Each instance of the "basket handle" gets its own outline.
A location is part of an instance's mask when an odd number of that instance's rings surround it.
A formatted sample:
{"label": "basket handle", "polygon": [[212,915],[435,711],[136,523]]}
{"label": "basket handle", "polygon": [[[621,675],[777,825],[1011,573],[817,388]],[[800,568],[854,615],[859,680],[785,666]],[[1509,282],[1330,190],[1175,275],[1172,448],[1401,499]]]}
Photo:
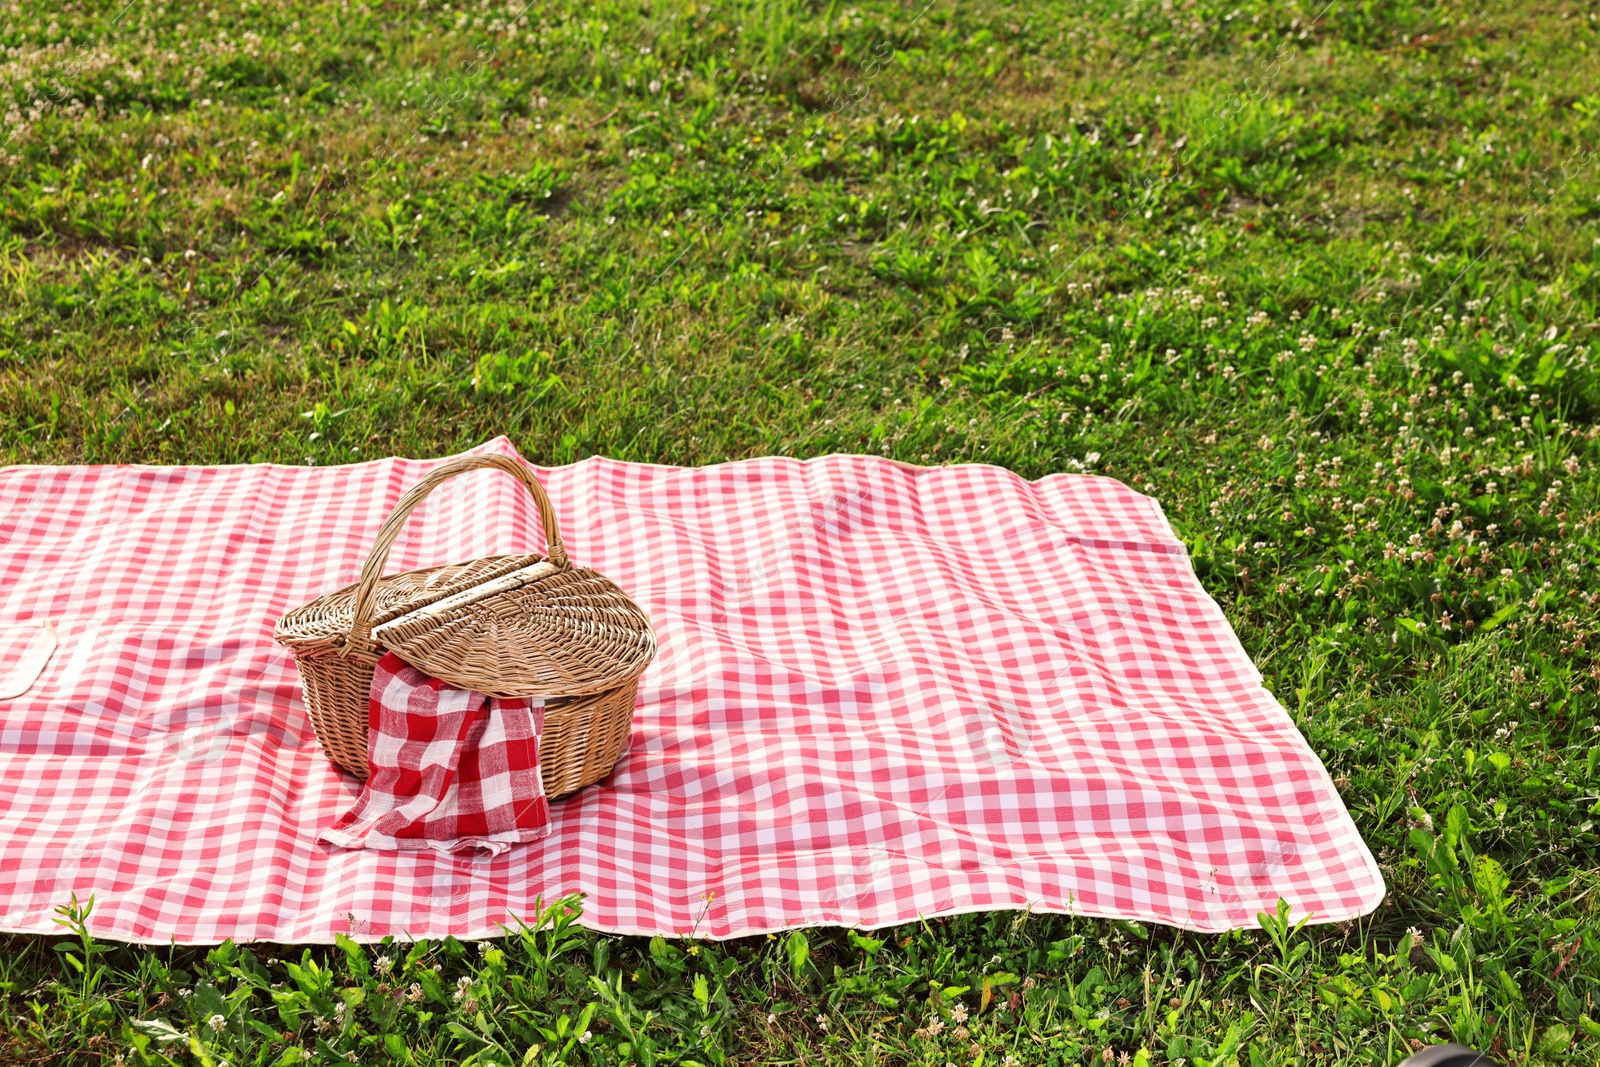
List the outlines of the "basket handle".
{"label": "basket handle", "polygon": [[379,531],[363,568],[356,592],[350,637],[340,651],[342,657],[358,647],[365,650],[370,643],[371,613],[376,597],[378,582],[384,571],[389,553],[411,513],[439,484],[460,474],[479,469],[494,468],[513,475],[528,489],[538,508],[546,542],[546,556],[551,563],[563,570],[569,566],[553,506],[543,486],[523,463],[509,457],[491,454],[458,458],[433,470],[403,495]]}

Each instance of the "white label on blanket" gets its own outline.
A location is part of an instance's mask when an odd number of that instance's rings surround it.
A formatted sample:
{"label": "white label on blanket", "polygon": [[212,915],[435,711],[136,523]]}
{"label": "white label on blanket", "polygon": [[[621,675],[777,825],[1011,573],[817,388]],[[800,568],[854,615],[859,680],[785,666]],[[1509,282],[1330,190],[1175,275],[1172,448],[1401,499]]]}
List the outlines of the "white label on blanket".
{"label": "white label on blanket", "polygon": [[371,637],[381,641],[385,631],[410,621],[434,615],[502,592],[521,587],[555,572],[557,567],[547,561],[542,561],[457,593],[412,611],[373,629]]}
{"label": "white label on blanket", "polygon": [[55,629],[46,618],[25,623],[0,625],[0,700],[9,700],[23,695],[33,684],[42,672],[58,645]]}

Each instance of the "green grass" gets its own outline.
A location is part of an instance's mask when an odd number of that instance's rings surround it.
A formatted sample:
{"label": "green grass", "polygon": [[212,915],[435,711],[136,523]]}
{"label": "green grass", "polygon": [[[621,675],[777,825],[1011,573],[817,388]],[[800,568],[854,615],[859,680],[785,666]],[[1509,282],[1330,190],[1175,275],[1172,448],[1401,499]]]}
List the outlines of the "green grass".
{"label": "green grass", "polygon": [[1151,1],[686,2],[221,4],[16,2],[0,10],[5,115],[0,178],[0,449],[6,462],[315,463],[449,452],[504,431],[536,462],[594,455],[688,465],[770,453],[872,452],[918,463],[992,461],[1033,477],[1092,468],[1158,496],[1189,546],[1198,572],[1336,779],[1392,890],[1361,923],[1203,937],[1135,926],[1005,914],[717,945],[603,937],[576,929],[565,905],[493,945],[138,950],[74,938],[0,940],[1,1061],[102,1063],[1169,1064],[1381,1064],[1451,1034],[1513,1063],[1600,1063],[1600,835],[1597,495],[1596,297],[1600,297],[1600,14],[1593,3]]}

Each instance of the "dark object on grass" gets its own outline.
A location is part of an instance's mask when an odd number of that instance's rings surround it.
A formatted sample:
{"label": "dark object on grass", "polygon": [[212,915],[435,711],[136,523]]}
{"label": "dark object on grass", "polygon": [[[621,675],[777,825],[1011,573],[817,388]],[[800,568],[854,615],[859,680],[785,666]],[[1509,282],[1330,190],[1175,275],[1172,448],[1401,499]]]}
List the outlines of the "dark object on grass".
{"label": "dark object on grass", "polygon": [[1462,1045],[1452,1043],[1428,1048],[1416,1053],[1402,1062],[1398,1067],[1500,1067],[1486,1055]]}

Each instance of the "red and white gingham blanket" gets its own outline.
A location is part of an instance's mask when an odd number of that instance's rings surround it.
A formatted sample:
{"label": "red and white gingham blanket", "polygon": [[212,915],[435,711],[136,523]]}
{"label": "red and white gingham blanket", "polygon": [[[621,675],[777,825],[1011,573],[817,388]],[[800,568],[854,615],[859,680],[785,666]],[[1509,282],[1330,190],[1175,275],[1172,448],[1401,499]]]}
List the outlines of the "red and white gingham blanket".
{"label": "red and white gingham blanket", "polygon": [[[438,461],[385,460],[346,467],[25,467],[0,470],[0,625],[50,619],[59,645],[32,689],[0,705],[0,930],[54,932],[52,907],[95,894],[94,931],[147,943],[487,935],[561,893],[586,893],[585,922],[610,931],[728,937],[817,923],[874,927],[964,911],[1014,908],[1141,919],[1206,931],[1247,926],[1281,897],[1318,921],[1343,920],[1372,910],[1385,891],[1377,868],[1320,762],[1260,678],[1153,501],[1108,478],[1058,475],[1032,483],[992,466],[916,468],[871,457],[837,456],[803,462],[773,457],[692,470],[594,459],[540,473],[555,501],[572,558],[614,579],[651,614],[661,651],[644,677],[629,751],[606,782],[551,805],[551,835],[491,857],[339,848],[318,840],[360,790],[323,757],[304,712],[292,658],[270,635],[284,610],[352,581],[394,501]],[[484,471],[448,481],[418,510],[390,559],[394,570],[526,549],[538,541],[536,512],[512,478]],[[503,438],[482,449],[515,454]]]}
{"label": "red and white gingham blanket", "polygon": [[348,848],[412,849],[429,847],[445,853],[479,850],[498,855],[514,844],[543,838],[549,834],[549,808],[539,771],[538,743],[542,725],[543,701],[498,699],[451,686],[408,665],[394,653],[385,654],[375,668],[369,704],[369,776],[355,805],[321,835],[323,840]]}

